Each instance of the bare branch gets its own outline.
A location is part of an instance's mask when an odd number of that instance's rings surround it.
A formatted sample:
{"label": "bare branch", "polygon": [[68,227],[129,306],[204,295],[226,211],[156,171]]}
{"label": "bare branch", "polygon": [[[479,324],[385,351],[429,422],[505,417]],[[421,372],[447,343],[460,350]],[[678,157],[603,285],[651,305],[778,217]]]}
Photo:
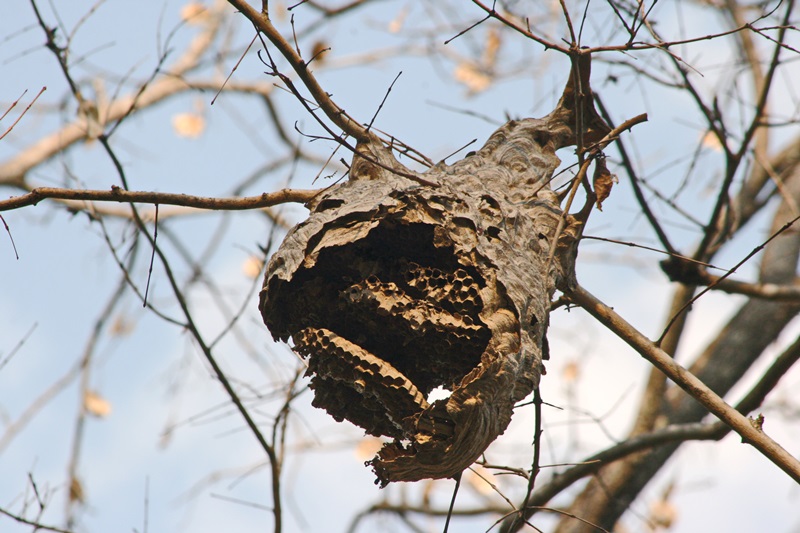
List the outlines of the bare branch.
{"label": "bare branch", "polygon": [[578,286],[567,293],[569,297],[612,331],[669,378],[740,435],[744,441],[752,445],[796,481],[800,483],[800,461],[765,434],[760,428],[755,428],[748,419],[728,404],[702,382],[680,365],[668,354],[663,351],[629,324],[612,309],[598,300],[582,287]]}
{"label": "bare branch", "polygon": [[161,249],[147,231],[145,227],[139,219],[138,223],[141,233],[146,236],[162,264],[176,299],[186,320],[186,326],[223,388],[261,447],[267,455],[271,467],[272,481],[271,486],[272,492],[274,523],[274,533],[280,533],[282,529],[282,511],[279,476],[281,464],[274,445],[267,442],[259,427],[235,390],[227,375],[222,369],[216,359],[211,348],[204,339],[195,323],[192,313],[174,274],[168,259]]}
{"label": "bare branch", "polygon": [[258,196],[235,198],[202,197],[176,193],[168,193],[137,191],[129,191],[113,185],[110,190],[87,190],[47,187],[38,187],[26,194],[0,201],[0,211],[7,211],[35,204],[47,198],[78,201],[95,201],[129,203],[141,203],[180,206],[211,210],[247,210],[258,209],[289,202],[306,203],[319,194],[322,190],[284,189],[270,193],[264,193]]}
{"label": "bare branch", "polygon": [[[716,282],[710,284],[703,290],[689,300],[674,314],[665,328],[657,344],[663,339],[679,316],[694,302],[696,301],[704,294],[726,279],[754,256],[766,247],[772,241],[793,226],[800,218],[800,214],[797,217],[787,222],[762,243],[757,246],[724,275],[716,279]],[[681,261],[675,257],[672,257],[670,260]],[[697,267],[695,263],[692,267]]]}
{"label": "bare branch", "polygon": [[32,521],[25,518],[0,507],[0,514],[4,515],[19,523],[34,527],[36,532],[37,530],[51,531],[55,533],[73,533],[72,531],[56,527],[43,524],[36,521]]}
{"label": "bare branch", "polygon": [[763,283],[759,282],[751,283],[730,279],[723,276],[717,276],[698,268],[692,275],[691,281],[700,285],[704,285],[711,289],[731,294],[740,294],[752,297],[775,301],[800,302],[800,282],[791,285],[781,285],[773,283]]}
{"label": "bare branch", "polygon": [[[118,98],[111,102],[106,109],[97,109],[98,120],[103,124],[119,121],[139,110],[145,109],[169,97],[192,89],[192,84],[184,79],[184,75],[191,69],[197,67],[199,60],[212,44],[219,23],[216,23],[193,39],[186,50],[166,72],[164,77],[150,84],[146,84],[133,94]],[[7,161],[0,163],[0,185],[23,186],[27,172],[76,143],[90,138],[85,118],[80,117],[53,133],[42,138]],[[220,83],[207,84],[217,90]]]}
{"label": "bare branch", "polygon": [[[19,122],[23,117],[31,108],[39,97],[46,91],[47,87],[42,87],[42,88],[33,99],[20,114],[16,119],[0,136],[0,140],[7,136]],[[23,95],[20,98],[13,102],[0,118],[1,121],[16,105],[25,93],[23,91]]]}
{"label": "bare branch", "polygon": [[494,2],[491,9],[478,0],[473,0],[473,3],[486,13],[490,17],[494,18],[510,28],[530,39],[543,45],[547,49],[552,49],[557,50],[563,53],[568,53],[568,49],[551,41],[545,39],[530,31],[529,28],[524,28],[516,22],[512,20],[508,17],[495,10]]}
{"label": "bare branch", "polygon": [[[646,433],[630,436],[623,441],[588,457],[553,476],[550,480],[536,487],[529,497],[529,504],[525,507],[524,516],[528,519],[541,506],[546,505],[550,500],[582,478],[592,475],[609,463],[629,457],[635,453],[672,443],[688,441],[721,440],[730,432],[731,428],[720,420],[712,423],[697,422],[693,423],[674,424]],[[744,415],[758,408],[783,375],[800,359],[800,341],[797,341],[776,358],[774,362],[758,382],[736,406],[736,410]]]}
{"label": "bare branch", "polygon": [[352,118],[332,100],[330,96],[319,84],[315,77],[308,68],[307,64],[291,45],[277,30],[272,23],[268,11],[259,12],[244,0],[228,0],[230,4],[240,11],[255,27],[259,31],[267,37],[289,63],[327,117],[338,127],[348,135],[362,141],[368,140],[369,136],[367,129]]}

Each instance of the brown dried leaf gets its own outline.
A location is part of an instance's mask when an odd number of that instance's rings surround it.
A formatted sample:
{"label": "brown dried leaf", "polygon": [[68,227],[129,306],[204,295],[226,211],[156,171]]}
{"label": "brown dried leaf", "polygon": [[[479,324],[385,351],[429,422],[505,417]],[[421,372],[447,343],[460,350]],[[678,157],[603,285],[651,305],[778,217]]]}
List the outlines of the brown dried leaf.
{"label": "brown dried leaf", "polygon": [[399,11],[394,19],[389,23],[388,28],[389,33],[397,33],[403,28],[408,12],[408,7],[403,5],[403,8]]}
{"label": "brown dried leaf", "polygon": [[650,506],[650,511],[648,520],[653,526],[653,531],[657,531],[663,529],[670,529],[676,520],[678,515],[677,507],[669,500],[674,488],[674,483],[670,481],[663,490],[660,499],[653,501]]}
{"label": "brown dried leaf", "polygon": [[206,24],[210,20],[211,14],[207,7],[198,2],[189,2],[181,8],[180,13],[181,20],[190,25],[201,25]]}
{"label": "brown dried leaf", "polygon": [[564,367],[562,373],[562,378],[565,383],[573,383],[577,381],[579,377],[580,373],[580,367],[576,361],[573,360],[568,362]]}
{"label": "brown dried leaf", "polygon": [[113,336],[127,336],[133,331],[134,327],[134,323],[130,320],[123,314],[119,314],[115,319],[111,325],[109,333]]}
{"label": "brown dried leaf", "polygon": [[69,498],[70,502],[77,502],[82,504],[85,503],[85,494],[82,485],[79,480],[75,476],[71,480],[69,490]]}
{"label": "brown dried leaf", "polygon": [[261,258],[253,256],[249,256],[244,262],[242,266],[242,270],[245,276],[251,279],[259,277],[262,271],[264,264],[263,260]]}
{"label": "brown dried leaf", "polygon": [[498,481],[491,471],[480,465],[474,465],[471,469],[465,472],[465,481],[470,487],[483,496],[489,496],[495,494],[496,487],[498,486]]}
{"label": "brown dried leaf", "polygon": [[491,69],[495,66],[496,62],[502,42],[501,38],[501,34],[498,28],[493,27],[487,31],[485,47],[483,53],[481,61],[482,65],[487,69]]}
{"label": "brown dried leaf", "polygon": [[707,131],[702,138],[701,143],[704,148],[708,148],[717,152],[722,152],[723,148],[718,136],[712,131]]}
{"label": "brown dried leaf", "polygon": [[93,391],[87,391],[84,396],[84,409],[90,414],[99,418],[103,418],[109,415],[112,410],[111,404],[97,393]]}
{"label": "brown dried leaf", "polygon": [[676,506],[667,499],[659,499],[651,503],[649,513],[649,521],[655,525],[659,529],[670,529],[674,524],[678,516],[678,511]]}
{"label": "brown dried leaf", "polygon": [[454,72],[454,78],[459,82],[465,85],[468,89],[470,94],[478,93],[483,91],[488,88],[493,80],[477,66],[469,62],[461,62],[456,68]]}
{"label": "brown dried leaf", "polygon": [[313,61],[318,65],[324,63],[327,59],[330,51],[330,47],[328,43],[323,40],[317,40],[313,45],[311,51],[311,55],[309,61],[313,58]]}
{"label": "brown dried leaf", "polygon": [[92,141],[98,139],[103,132],[103,126],[100,124],[99,113],[96,103],[89,100],[82,100],[79,105],[78,114],[79,118],[85,122],[87,140]]}
{"label": "brown dried leaf", "polygon": [[283,1],[277,1],[273,0],[269,5],[270,17],[280,22],[287,22],[289,10]]}
{"label": "brown dried leaf", "polygon": [[196,113],[181,113],[174,116],[172,120],[173,129],[178,136],[190,138],[197,138],[204,132],[205,126],[205,119],[200,115]]}
{"label": "brown dried leaf", "polygon": [[603,157],[600,157],[595,160],[595,167],[593,179],[593,184],[595,192],[597,196],[596,203],[598,209],[602,212],[602,203],[609,197],[612,188],[614,184],[619,183],[616,175],[610,173]]}
{"label": "brown dried leaf", "polygon": [[381,448],[384,442],[379,438],[371,436],[366,436],[359,442],[354,451],[357,459],[365,461],[373,457]]}

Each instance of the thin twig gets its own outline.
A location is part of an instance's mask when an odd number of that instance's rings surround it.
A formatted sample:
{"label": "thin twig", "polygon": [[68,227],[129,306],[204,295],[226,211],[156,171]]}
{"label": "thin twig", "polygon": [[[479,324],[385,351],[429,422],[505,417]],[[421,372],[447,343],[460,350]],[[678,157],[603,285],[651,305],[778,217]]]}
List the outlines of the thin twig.
{"label": "thin twig", "polygon": [[672,326],[678,318],[687,309],[702,296],[714,288],[734,273],[743,265],[763,249],[774,239],[787,230],[793,225],[800,220],[800,215],[786,223],[761,244],[757,246],[725,274],[719,277],[683,305],[672,317],[665,328],[656,344],[660,344]]}
{"label": "thin twig", "polygon": [[328,118],[348,135],[360,140],[365,140],[369,137],[366,128],[348,115],[344,110],[334,103],[329,94],[321,86],[308,68],[306,63],[273,25],[267,12],[259,12],[245,0],[227,0],[255,26],[257,30],[265,35],[280,52],[297,74],[316,102]]}
{"label": "thin twig", "polygon": [[209,104],[213,106],[219,96],[225,88],[226,85],[236,71],[250,49],[257,39],[257,35],[253,37],[253,38],[237,61],[232,68],[230,72],[219,89],[210,102]]}
{"label": "thin twig", "polygon": [[280,496],[279,472],[277,470],[279,463],[274,447],[267,442],[262,433],[217,361],[214,355],[195,324],[193,316],[178,284],[168,260],[158,245],[146,231],[145,227],[140,222],[140,229],[147,238],[158,256],[177,301],[186,320],[186,326],[221,384],[248,427],[266,454],[273,468],[272,483],[273,511],[275,521],[274,528],[274,533],[280,533],[282,526],[282,514]]}
{"label": "thin twig", "polygon": [[455,479],[455,485],[453,491],[446,518],[445,523],[443,530],[443,533],[447,533],[449,528],[450,521],[452,516],[456,499],[460,485],[462,477],[462,473],[459,473],[452,477]]}
{"label": "thin twig", "polygon": [[533,449],[533,457],[530,476],[529,476],[524,499],[519,512],[515,517],[510,527],[510,531],[516,531],[526,521],[525,512],[529,504],[529,500],[535,485],[535,480],[540,470],[539,464],[541,449],[541,433],[542,401],[539,387],[535,387],[533,394],[533,401],[535,412],[535,419]]}
{"label": "thin twig", "polygon": [[31,327],[22,337],[17,343],[3,359],[0,359],[0,372],[9,362],[19,351],[30,337],[39,324],[35,322]]}
{"label": "thin twig", "polygon": [[[623,441],[571,465],[567,470],[561,471],[548,482],[538,487],[531,497],[531,505],[538,506],[544,505],[557,495],[581,479],[591,475],[610,463],[623,459],[633,454],[671,444],[689,441],[718,441],[725,437],[731,430],[729,426],[720,421],[709,423],[697,422],[671,425],[645,433],[629,437]],[[800,358],[800,339],[777,357],[772,364],[753,387],[736,405],[736,410],[745,415],[758,408],[777,383],[794,365]],[[529,517],[539,508],[535,507],[526,507],[524,516]]]}
{"label": "thin twig", "polygon": [[19,523],[32,526],[36,532],[40,530],[51,531],[57,533],[74,533],[70,530],[64,529],[53,526],[49,526],[38,522],[29,520],[19,515],[10,512],[0,507],[0,514],[4,515]]}
{"label": "thin twig", "polygon": [[[628,153],[624,142],[619,137],[616,147],[622,160],[623,167],[626,171],[638,204],[641,208],[651,227],[658,237],[665,249],[670,253],[676,252],[661,224],[650,208],[640,186],[639,181]],[[599,96],[594,95],[595,102],[602,117],[609,125],[613,127],[613,122],[607,110]]]}
{"label": "thin twig", "polygon": [[19,260],[19,255],[16,246],[15,242],[11,233],[10,228],[4,218],[0,214],[0,221],[3,225],[5,230],[9,237],[16,259]]}
{"label": "thin twig", "polygon": [[[7,136],[20,121],[23,117],[31,108],[36,101],[43,93],[48,88],[45,86],[43,86],[38,93],[9,127],[6,131],[0,134],[0,140]],[[0,120],[5,117],[7,113],[11,111],[16,105],[18,101],[22,98],[27,90],[20,96],[20,98],[13,102],[6,112],[0,118]]]}
{"label": "thin twig", "polygon": [[671,252],[633,242],[596,236],[586,235],[582,235],[581,238],[587,240],[594,240],[612,243],[654,252],[684,261],[708,268],[720,270],[728,272],[727,270],[709,263],[698,261],[689,257],[680,254],[676,252]]}
{"label": "thin twig", "polygon": [[722,276],[716,276],[704,271],[700,271],[696,274],[701,278],[698,280],[712,289],[730,294],[739,294],[775,301],[800,301],[800,284],[788,285],[783,285],[771,283],[751,283],[728,279]]}
{"label": "thin twig", "polygon": [[[155,256],[155,249],[153,248],[150,259],[147,278],[142,306],[147,308],[147,301],[151,279],[152,277],[153,267]],[[159,205],[157,202],[155,205],[155,215],[153,237],[153,243],[157,242],[158,230],[158,213]]]}
{"label": "thin twig", "polygon": [[494,18],[510,28],[530,39],[543,45],[547,49],[552,49],[557,50],[565,54],[569,52],[568,48],[559,45],[554,42],[545,39],[518,25],[503,15],[499,13],[494,9],[494,3],[491,9],[478,0],[473,0],[472,2],[485,12],[491,17]]}
{"label": "thin twig", "polygon": [[[750,148],[750,144],[756,132],[761,126],[763,115],[772,86],[772,82],[780,64],[780,53],[782,48],[776,45],[761,87],[758,88],[758,95],[751,122],[742,137],[738,151],[730,151],[726,144],[727,136],[724,131],[715,130],[725,151],[727,160],[724,179],[720,187],[717,201],[708,220],[705,233],[693,256],[697,259],[703,259],[707,257],[714,244],[722,241],[724,236],[716,227],[720,218],[728,207],[730,202],[728,191],[746,154]],[[793,11],[794,0],[788,0],[782,24],[779,30],[779,41],[783,41],[786,31],[786,27]],[[721,117],[718,112],[713,113],[704,108],[704,111],[712,114],[707,115],[711,126],[714,121],[712,117],[716,117],[721,123]]]}
{"label": "thin twig", "polygon": [[[101,335],[106,325],[111,318],[116,307],[120,304],[127,285],[125,276],[128,272],[124,272],[116,288],[109,298],[97,317],[80,359],[81,377],[78,392],[78,406],[67,472],[70,486],[78,482],[78,473],[84,436],[85,422],[87,414],[86,401],[86,395],[89,391],[92,364]],[[66,502],[66,524],[71,528],[74,523],[73,511],[76,500],[68,498]],[[130,258],[130,264],[134,263],[135,255]]]}
{"label": "thin twig", "polygon": [[[304,98],[291,79],[279,70],[265,45],[265,52],[269,61],[264,60],[259,53],[259,57],[264,64],[270,67],[268,74],[278,77],[306,110],[329,135],[331,140],[344,146],[354,154],[390,172],[429,187],[438,187],[439,184],[423,178],[417,174],[400,168],[392,167],[377,159],[359,150],[346,140],[345,135],[338,135],[319,117],[306,98]],[[367,143],[371,142],[380,143],[380,139],[365,129],[360,135],[352,135],[360,142]]]}
{"label": "thin twig", "polygon": [[388,97],[392,90],[394,85],[399,78],[402,74],[401,70],[394,79],[387,90],[382,100],[373,116],[370,121],[367,127],[367,131],[370,131],[375,120],[382,109]]}

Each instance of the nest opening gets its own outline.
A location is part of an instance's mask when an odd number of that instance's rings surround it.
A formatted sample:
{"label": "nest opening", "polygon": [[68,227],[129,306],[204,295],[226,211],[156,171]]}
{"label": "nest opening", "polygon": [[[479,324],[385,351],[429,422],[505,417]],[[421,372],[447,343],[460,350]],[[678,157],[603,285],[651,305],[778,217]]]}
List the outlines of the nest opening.
{"label": "nest opening", "polygon": [[[269,286],[271,303],[267,323],[277,338],[292,338],[296,352],[308,359],[308,371],[315,394],[313,405],[325,409],[337,420],[347,419],[374,435],[403,439],[410,419],[433,403],[427,398],[434,389],[453,390],[478,365],[491,337],[491,332],[479,315],[483,307],[480,292],[486,283],[475,266],[456,255],[452,246],[436,236],[436,225],[421,223],[411,223],[385,218],[362,239],[336,246],[322,246],[311,266],[298,269],[290,281],[272,279],[274,286]],[[307,253],[315,244],[309,243]]]}
{"label": "nest opening", "polygon": [[427,400],[429,404],[431,404],[439,400],[447,400],[452,393],[452,391],[442,386],[439,386],[432,390],[427,396]]}

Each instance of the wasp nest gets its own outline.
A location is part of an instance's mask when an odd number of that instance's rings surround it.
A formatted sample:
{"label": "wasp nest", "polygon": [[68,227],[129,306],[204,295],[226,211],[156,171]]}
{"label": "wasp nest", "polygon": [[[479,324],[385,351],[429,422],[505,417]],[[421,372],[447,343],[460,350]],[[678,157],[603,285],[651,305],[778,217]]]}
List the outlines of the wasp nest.
{"label": "wasp nest", "polygon": [[[559,162],[554,150],[575,142],[573,96],[569,86],[558,108],[545,118],[509,122],[493,134],[482,149],[451,165],[440,164],[420,175],[402,166],[375,136],[359,142],[348,182],[330,188],[309,204],[310,217],[291,231],[269,263],[259,308],[274,338],[293,342],[294,350],[307,359],[315,405],[340,421],[347,419],[370,434],[391,439],[370,463],[380,483],[455,476],[476,460],[509,423],[514,405],[539,385],[550,301],[557,284],[570,281],[576,228],[569,224],[556,243],[556,228],[563,214],[549,182]],[[428,403],[429,393],[440,386],[450,392],[449,397]]]}

